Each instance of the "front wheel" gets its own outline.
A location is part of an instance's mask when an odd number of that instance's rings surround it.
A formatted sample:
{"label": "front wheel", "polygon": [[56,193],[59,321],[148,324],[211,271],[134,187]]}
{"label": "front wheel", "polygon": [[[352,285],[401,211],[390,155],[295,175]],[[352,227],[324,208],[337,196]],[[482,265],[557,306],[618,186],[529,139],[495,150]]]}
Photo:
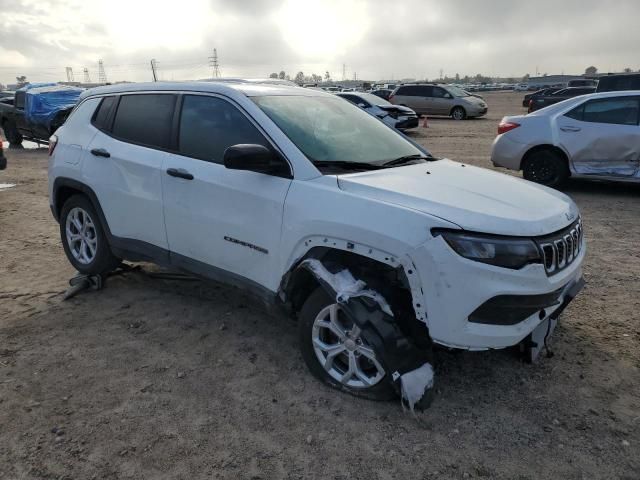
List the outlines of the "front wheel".
{"label": "front wheel", "polygon": [[319,286],[307,299],[299,313],[299,338],[303,359],[314,376],[333,387],[347,392],[353,395],[374,400],[390,400],[396,396],[390,376],[383,368],[373,349],[361,336],[361,331],[342,310],[340,305]]}
{"label": "front wheel", "polygon": [[569,174],[568,168],[564,159],[557,153],[551,150],[540,150],[529,154],[523,163],[523,177],[528,180],[550,187],[556,187],[562,184],[568,178]]}
{"label": "front wheel", "polygon": [[463,120],[465,119],[467,115],[465,109],[462,107],[456,107],[452,110],[451,115],[451,117],[455,120]]}
{"label": "front wheel", "polygon": [[74,195],[64,203],[60,217],[60,232],[64,250],[70,262],[77,271],[84,274],[101,274],[106,273],[116,268],[121,261],[113,255],[95,209],[87,197],[80,195]]}

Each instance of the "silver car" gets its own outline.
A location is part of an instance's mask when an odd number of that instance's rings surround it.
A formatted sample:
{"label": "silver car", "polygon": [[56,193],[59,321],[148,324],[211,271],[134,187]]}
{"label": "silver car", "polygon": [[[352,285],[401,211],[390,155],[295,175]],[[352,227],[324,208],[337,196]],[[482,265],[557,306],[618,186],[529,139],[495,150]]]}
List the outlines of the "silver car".
{"label": "silver car", "polygon": [[418,115],[414,111],[407,107],[394,105],[384,99],[370,93],[350,92],[336,93],[336,95],[341,97],[360,107],[368,113],[381,119],[384,123],[393,128],[400,130],[405,130],[417,127],[419,123]]}
{"label": "silver car", "polygon": [[494,165],[522,171],[525,179],[553,187],[557,186],[569,177],[590,178],[624,181],[640,182],[640,91],[597,93],[575,97],[542,109],[528,115],[504,117],[498,128],[498,135],[493,143],[491,158]]}
{"label": "silver car", "polygon": [[442,84],[408,84],[397,87],[388,99],[392,104],[406,106],[412,109],[418,114],[451,116],[454,120],[462,120],[467,118],[484,116],[488,110],[486,102],[482,99],[472,95],[458,87]]}

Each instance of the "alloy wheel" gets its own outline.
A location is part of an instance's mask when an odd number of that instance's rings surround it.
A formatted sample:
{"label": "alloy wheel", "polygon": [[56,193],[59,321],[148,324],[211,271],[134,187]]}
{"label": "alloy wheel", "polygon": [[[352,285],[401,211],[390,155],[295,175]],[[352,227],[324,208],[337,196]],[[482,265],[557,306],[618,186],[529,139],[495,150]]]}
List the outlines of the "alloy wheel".
{"label": "alloy wheel", "polygon": [[90,215],[83,209],[79,207],[75,207],[69,211],[66,219],[65,228],[66,240],[70,251],[73,257],[80,263],[85,265],[89,264],[95,259],[98,246],[98,241],[96,227]]}
{"label": "alloy wheel", "polygon": [[363,389],[372,387],[380,382],[384,378],[385,371],[377,359],[374,351],[361,336],[361,329],[347,318],[339,304],[333,304],[321,309],[314,321],[312,331],[312,343],[317,358],[320,364],[330,376],[345,386],[350,388]]}

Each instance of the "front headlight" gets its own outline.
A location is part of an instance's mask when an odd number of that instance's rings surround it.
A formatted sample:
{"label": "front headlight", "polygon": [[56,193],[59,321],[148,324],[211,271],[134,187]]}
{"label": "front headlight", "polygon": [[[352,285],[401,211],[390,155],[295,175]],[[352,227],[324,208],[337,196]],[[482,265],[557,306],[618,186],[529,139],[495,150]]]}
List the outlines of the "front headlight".
{"label": "front headlight", "polygon": [[519,269],[530,263],[541,263],[541,256],[535,243],[530,239],[514,237],[505,237],[446,230],[433,230],[434,236],[441,236],[454,251],[465,258],[480,262],[511,269]]}

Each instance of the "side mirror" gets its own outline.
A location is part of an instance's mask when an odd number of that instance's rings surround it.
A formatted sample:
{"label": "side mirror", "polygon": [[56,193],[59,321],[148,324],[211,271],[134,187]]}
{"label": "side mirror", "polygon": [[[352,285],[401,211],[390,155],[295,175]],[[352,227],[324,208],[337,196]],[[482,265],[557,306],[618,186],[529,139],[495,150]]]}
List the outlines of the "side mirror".
{"label": "side mirror", "polygon": [[[275,153],[262,145],[254,144],[237,144],[227,148],[224,153],[223,158],[224,166],[229,169],[253,171],[255,172],[282,176],[283,165],[283,161],[278,158]],[[286,176],[290,176],[288,171]]]}
{"label": "side mirror", "polygon": [[366,106],[367,105],[363,103],[359,103],[357,106],[361,108],[365,108]]}

